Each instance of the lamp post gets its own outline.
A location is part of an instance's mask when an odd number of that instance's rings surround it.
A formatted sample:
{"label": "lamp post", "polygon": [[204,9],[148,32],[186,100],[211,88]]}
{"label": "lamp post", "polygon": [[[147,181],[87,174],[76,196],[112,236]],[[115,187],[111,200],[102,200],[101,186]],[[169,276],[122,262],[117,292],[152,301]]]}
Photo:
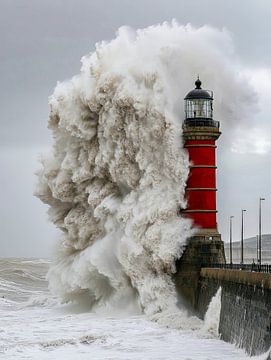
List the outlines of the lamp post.
{"label": "lamp post", "polygon": [[256,255],[257,260],[257,264],[259,264],[259,235],[256,235],[257,250]]}
{"label": "lamp post", "polygon": [[262,255],[261,257],[262,247],[262,222],[261,205],[262,201],[266,200],[265,199],[260,197],[259,200],[259,232],[258,239],[259,245],[258,244],[259,258],[258,260],[260,266],[261,265]]}
{"label": "lamp post", "polygon": [[232,220],[234,217],[235,216],[230,216],[230,263],[232,266]]}
{"label": "lamp post", "polygon": [[245,263],[244,262],[243,249],[244,233],[244,212],[246,212],[246,210],[244,209],[242,209],[242,214],[241,229],[241,264]]}

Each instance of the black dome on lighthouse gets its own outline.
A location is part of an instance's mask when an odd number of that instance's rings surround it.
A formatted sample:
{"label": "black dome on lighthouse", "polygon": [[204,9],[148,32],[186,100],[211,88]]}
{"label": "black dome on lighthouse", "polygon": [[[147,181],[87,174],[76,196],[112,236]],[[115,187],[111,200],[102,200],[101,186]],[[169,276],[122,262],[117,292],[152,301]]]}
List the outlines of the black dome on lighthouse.
{"label": "black dome on lighthouse", "polygon": [[213,99],[209,92],[201,88],[201,84],[202,84],[199,78],[195,81],[196,88],[191,91],[186,95],[185,100],[194,99],[208,99],[212,100]]}

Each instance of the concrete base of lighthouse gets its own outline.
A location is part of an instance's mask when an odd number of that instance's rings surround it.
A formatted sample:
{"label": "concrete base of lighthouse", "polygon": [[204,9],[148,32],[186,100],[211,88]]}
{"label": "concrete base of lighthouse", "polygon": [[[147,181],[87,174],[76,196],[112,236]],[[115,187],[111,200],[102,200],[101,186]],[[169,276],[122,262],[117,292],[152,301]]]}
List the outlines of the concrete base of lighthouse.
{"label": "concrete base of lighthouse", "polygon": [[177,261],[176,266],[175,282],[177,291],[184,303],[192,310],[196,312],[198,308],[199,296],[198,296],[200,288],[199,286],[200,272],[202,266],[218,263],[225,263],[224,244],[221,238],[221,236],[216,229],[202,229],[197,232],[197,234],[190,238],[181,258]]}

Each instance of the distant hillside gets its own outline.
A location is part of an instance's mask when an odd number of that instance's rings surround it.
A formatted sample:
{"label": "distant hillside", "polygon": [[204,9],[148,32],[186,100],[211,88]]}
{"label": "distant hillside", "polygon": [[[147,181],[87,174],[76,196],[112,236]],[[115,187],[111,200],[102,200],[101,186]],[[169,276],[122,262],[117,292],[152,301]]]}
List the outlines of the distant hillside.
{"label": "distant hillside", "polygon": [[[256,237],[250,237],[252,238],[244,239],[244,262],[247,263],[255,262],[257,258],[257,242]],[[271,234],[266,234],[262,235],[262,263],[267,263],[271,264]],[[241,246],[240,241],[236,241],[234,242],[233,243],[233,261],[234,263],[238,263],[240,262],[241,252]],[[225,243],[225,253],[227,260],[228,262],[229,260],[229,243]]]}
{"label": "distant hillside", "polygon": [[[262,250],[271,250],[271,234],[263,234],[262,237]],[[257,242],[256,237],[250,237],[252,238],[244,239],[244,247],[248,249],[256,249],[257,247]],[[240,247],[240,241],[235,241],[232,243],[233,249],[236,249]],[[229,247],[229,243],[225,243],[225,248],[227,248]]]}

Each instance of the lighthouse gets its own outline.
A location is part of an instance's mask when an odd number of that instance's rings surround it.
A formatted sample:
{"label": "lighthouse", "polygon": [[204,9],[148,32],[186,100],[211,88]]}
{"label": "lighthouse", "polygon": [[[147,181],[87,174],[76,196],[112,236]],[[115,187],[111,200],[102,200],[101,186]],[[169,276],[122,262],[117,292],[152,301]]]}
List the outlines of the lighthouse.
{"label": "lighthouse", "polygon": [[183,123],[183,131],[184,147],[187,149],[191,165],[186,190],[186,195],[188,206],[182,213],[193,220],[193,225],[201,229],[201,233],[212,236],[217,235],[216,208],[216,141],[221,134],[219,121],[213,120],[213,95],[212,91],[203,90],[201,86],[202,84],[198,77],[195,83],[196,87],[185,96],[185,119]]}
{"label": "lighthouse", "polygon": [[184,299],[194,308],[198,308],[198,286],[200,279],[200,273],[201,267],[225,262],[224,247],[221,237],[218,231],[217,220],[216,195],[217,191],[216,182],[216,142],[221,134],[219,121],[213,119],[213,92],[202,88],[202,83],[198,77],[195,83],[195,88],[187,93],[184,99],[185,111],[183,125],[183,137],[184,147],[187,151],[190,162],[190,171],[187,183],[186,190],[187,208],[181,210],[181,217],[191,218],[195,231],[194,235],[189,239],[185,250],[181,258],[176,265],[177,271],[175,279],[177,288]]}

